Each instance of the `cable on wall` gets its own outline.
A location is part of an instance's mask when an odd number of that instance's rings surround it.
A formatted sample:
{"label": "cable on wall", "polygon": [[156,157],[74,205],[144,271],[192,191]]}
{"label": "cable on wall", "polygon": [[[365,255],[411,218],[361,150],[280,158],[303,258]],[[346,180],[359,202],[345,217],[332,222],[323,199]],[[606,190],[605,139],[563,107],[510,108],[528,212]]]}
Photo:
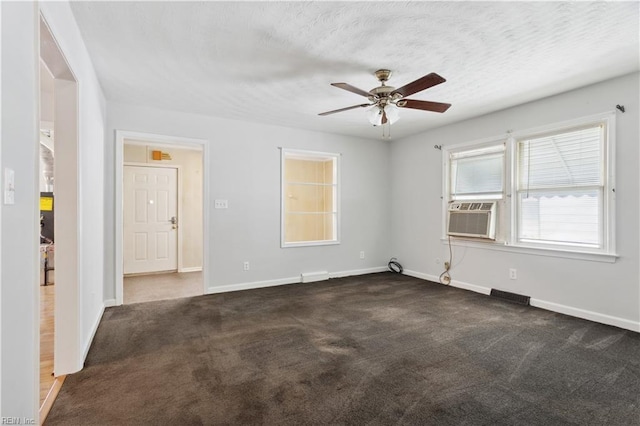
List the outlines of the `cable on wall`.
{"label": "cable on wall", "polygon": [[391,272],[399,273],[400,275],[403,271],[403,266],[399,263],[395,257],[391,258],[388,264],[388,267]]}
{"label": "cable on wall", "polygon": [[452,258],[452,254],[451,237],[449,234],[448,238],[449,254],[449,261],[445,263],[445,270],[440,274],[439,278],[439,282],[442,284],[449,285],[451,281],[451,277],[449,271],[451,268]]}

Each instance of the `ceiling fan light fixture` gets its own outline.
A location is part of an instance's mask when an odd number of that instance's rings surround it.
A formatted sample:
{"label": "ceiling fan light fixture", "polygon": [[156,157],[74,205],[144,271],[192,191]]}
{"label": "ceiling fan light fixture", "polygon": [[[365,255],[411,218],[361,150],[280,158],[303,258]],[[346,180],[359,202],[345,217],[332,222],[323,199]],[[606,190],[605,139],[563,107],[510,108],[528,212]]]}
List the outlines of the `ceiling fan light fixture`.
{"label": "ceiling fan light fixture", "polygon": [[375,126],[378,126],[382,124],[382,110],[378,105],[374,105],[373,107],[368,110],[367,111],[367,117],[370,123]]}
{"label": "ceiling fan light fixture", "polygon": [[396,105],[389,103],[384,108],[389,124],[393,124],[399,120],[400,116],[399,112],[399,108]]}

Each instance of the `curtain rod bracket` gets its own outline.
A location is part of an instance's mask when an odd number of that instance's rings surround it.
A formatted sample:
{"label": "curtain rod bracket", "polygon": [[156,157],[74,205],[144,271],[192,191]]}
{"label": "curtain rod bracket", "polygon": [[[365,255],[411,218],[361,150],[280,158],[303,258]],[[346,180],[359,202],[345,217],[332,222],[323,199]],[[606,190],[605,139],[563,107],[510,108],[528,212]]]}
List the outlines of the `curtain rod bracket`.
{"label": "curtain rod bracket", "polygon": [[625,113],[625,107],[622,105],[617,104],[616,107],[619,110],[623,113]]}
{"label": "curtain rod bracket", "polygon": [[442,149],[442,145],[434,145],[434,148],[440,150]]}

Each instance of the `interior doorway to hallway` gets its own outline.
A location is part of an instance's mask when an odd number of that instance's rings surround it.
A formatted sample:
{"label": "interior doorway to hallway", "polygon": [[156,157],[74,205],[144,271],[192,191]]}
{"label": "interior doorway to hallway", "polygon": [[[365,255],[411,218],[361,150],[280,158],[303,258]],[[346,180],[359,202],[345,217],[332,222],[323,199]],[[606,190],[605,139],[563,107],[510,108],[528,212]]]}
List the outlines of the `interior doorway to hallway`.
{"label": "interior doorway to hallway", "polygon": [[40,51],[40,137],[38,142],[40,150],[40,210],[41,278],[39,284],[40,321],[38,325],[40,338],[40,364],[36,367],[40,372],[40,422],[44,421],[57,395],[66,374],[78,371],[80,362],[79,328],[78,226],[78,82],[43,17],[40,16]]}
{"label": "interior doorway to hallway", "polygon": [[203,145],[177,139],[162,139],[152,136],[137,135],[121,138],[122,162],[120,166],[122,181],[120,186],[122,205],[122,215],[117,234],[121,234],[121,279],[117,282],[116,299],[121,296],[120,304],[136,303],[201,295],[206,292],[204,273],[205,246],[204,217],[205,205],[204,201],[205,167]]}

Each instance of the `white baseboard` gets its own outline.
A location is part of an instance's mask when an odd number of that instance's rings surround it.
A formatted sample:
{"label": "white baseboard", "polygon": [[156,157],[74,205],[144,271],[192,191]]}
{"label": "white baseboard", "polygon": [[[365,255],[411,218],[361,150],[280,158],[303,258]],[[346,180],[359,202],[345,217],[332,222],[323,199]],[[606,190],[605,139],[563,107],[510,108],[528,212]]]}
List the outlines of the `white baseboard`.
{"label": "white baseboard", "polygon": [[301,276],[301,282],[304,283],[308,283],[322,281],[327,280],[330,278],[329,273],[328,271],[318,271],[314,272],[310,272],[302,273]]}
{"label": "white baseboard", "polygon": [[222,286],[208,287],[207,290],[207,294],[212,294],[236,291],[270,287],[289,284],[300,283],[300,276],[271,280],[250,282],[246,283],[241,283]]}
{"label": "white baseboard", "polygon": [[110,307],[117,306],[117,304],[116,299],[108,299],[104,301],[104,307]]}
{"label": "white baseboard", "polygon": [[402,273],[404,274],[402,275],[407,275],[412,277],[421,279],[438,283],[440,281],[439,280],[438,276],[428,274],[411,270],[404,269]]}
{"label": "white baseboard", "polygon": [[[292,277],[272,280],[250,282],[246,283],[241,283],[222,286],[208,287],[206,294],[212,294],[260,288],[299,283],[301,283],[301,276]],[[335,272],[329,272],[329,278],[336,278],[388,271],[387,266],[384,267],[377,267],[364,269]]]}
{"label": "white baseboard", "polygon": [[201,266],[199,267],[194,267],[182,268],[178,271],[179,273],[196,272],[200,272],[204,269]]}
{"label": "white baseboard", "polygon": [[83,354],[81,362],[82,366],[83,366],[94,338],[101,320],[104,313],[105,305],[103,304],[100,309],[99,313],[91,328],[90,336],[83,349]]}
{"label": "white baseboard", "polygon": [[352,270],[336,272],[329,273],[329,278],[339,278],[351,276],[362,275],[372,273],[376,273],[388,271],[388,266],[382,266],[380,267],[376,267],[364,269]]}
{"label": "white baseboard", "polygon": [[[569,306],[559,304],[538,299],[531,298],[530,301],[531,306],[576,317],[633,331],[640,332],[640,322],[635,322],[621,318]],[[459,281],[452,280],[450,286],[472,291],[486,295],[490,294],[491,289],[486,287]],[[404,270],[404,274],[417,278],[439,283],[439,277],[432,275],[409,270]]]}
{"label": "white baseboard", "polygon": [[455,280],[451,280],[450,286],[459,288],[472,291],[486,295],[490,295],[491,289],[486,287],[476,285],[460,281]]}
{"label": "white baseboard", "polygon": [[538,299],[530,298],[530,305],[543,309],[568,315],[613,326],[637,332],[640,332],[640,322],[636,322],[617,317],[612,316],[582,309],[559,304]]}

